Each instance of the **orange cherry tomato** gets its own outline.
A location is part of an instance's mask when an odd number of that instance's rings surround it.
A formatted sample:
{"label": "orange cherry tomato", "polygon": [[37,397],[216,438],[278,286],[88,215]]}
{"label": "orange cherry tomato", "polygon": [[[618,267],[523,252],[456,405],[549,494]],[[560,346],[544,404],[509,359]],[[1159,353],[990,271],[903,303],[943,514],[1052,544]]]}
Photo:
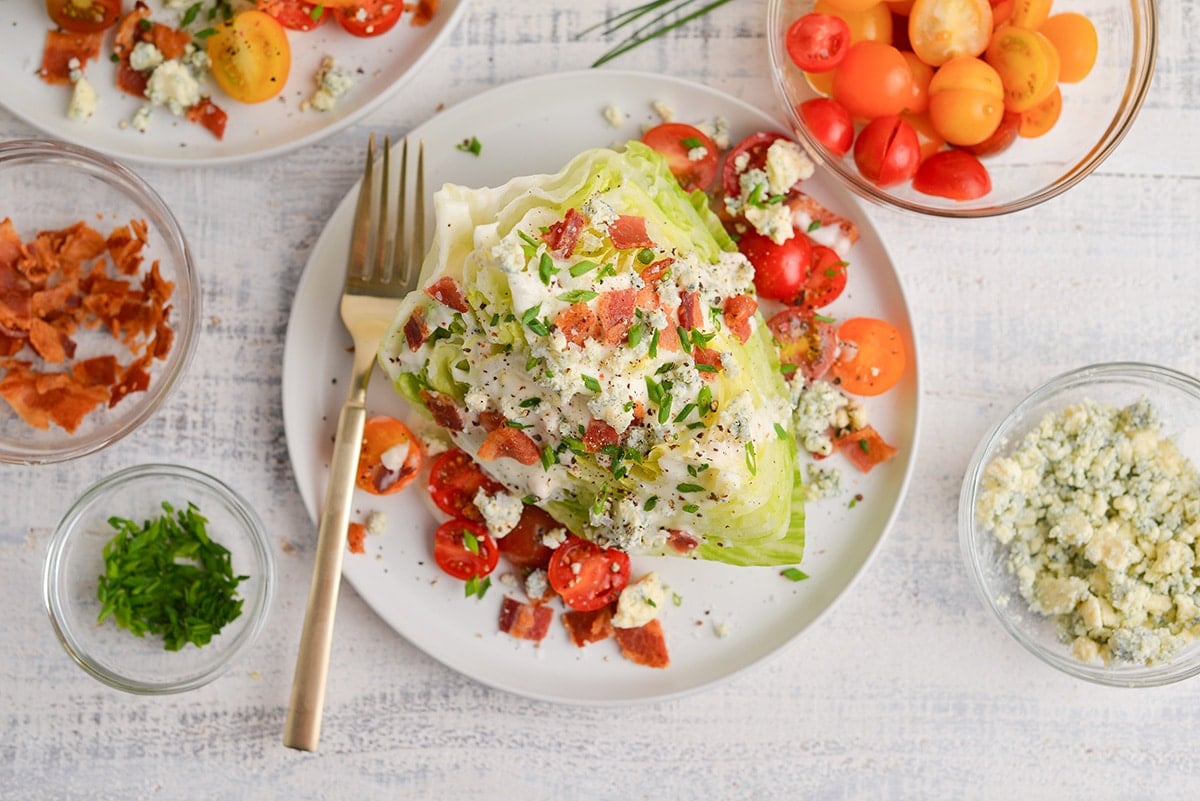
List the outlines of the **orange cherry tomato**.
{"label": "orange cherry tomato", "polygon": [[992,10],[988,0],[916,0],[908,17],[908,37],[914,52],[930,66],[939,66],[956,57],[965,55],[974,56],[981,54],[987,47],[993,28]]}
{"label": "orange cherry tomato", "polygon": [[927,110],[929,101],[929,86],[934,74],[934,69],[923,61],[911,51],[902,51],[912,73],[912,92],[911,99],[907,107],[907,113],[920,114]]}
{"label": "orange cherry tomato", "polygon": [[1005,89],[1004,106],[1011,111],[1022,112],[1037,105],[1047,98],[1056,87],[1059,75],[1060,61],[1058,54],[1050,40],[1036,31],[1009,25],[996,30],[983,58],[1000,74]]}
{"label": "orange cherry tomato", "polygon": [[1059,80],[1063,82],[1079,82],[1089,74],[1095,63],[1098,51],[1098,35],[1095,27],[1086,16],[1073,12],[1066,12],[1050,16],[1037,31],[1048,39],[1058,53],[1060,60]]}
{"label": "orange cherry tomato", "polygon": [[842,389],[852,394],[867,396],[879,395],[893,387],[903,375],[906,367],[906,353],[899,331],[888,322],[874,318],[857,317],[846,320],[836,330],[841,349],[830,368],[830,374],[839,381]]}
{"label": "orange cherry tomato", "polygon": [[1013,25],[1033,30],[1039,28],[1049,17],[1052,4],[1052,0],[1014,0],[1013,9],[1009,21]]}
{"label": "orange cherry tomato", "polygon": [[989,0],[992,8],[993,20],[993,27],[998,27],[1006,23],[1010,20],[1015,4],[1015,0]]}
{"label": "orange cherry tomato", "polygon": [[272,17],[263,11],[251,9],[239,13],[229,20],[216,26],[213,33],[205,40],[206,52],[211,62],[213,78],[230,97],[243,103],[259,103],[274,97],[282,91],[287,81],[291,61],[290,48],[285,28]]}
{"label": "orange cherry tomato", "polygon": [[1018,128],[1019,135],[1026,138],[1035,138],[1043,135],[1052,129],[1059,119],[1062,109],[1062,99],[1061,92],[1056,85],[1050,95],[1039,104],[1021,113]]}
{"label": "orange cherry tomato", "polygon": [[850,43],[868,40],[891,44],[893,37],[893,19],[890,11],[886,4],[877,1],[861,10],[840,10],[828,0],[819,0],[814,5],[814,12],[838,16],[846,23],[850,31]]}
{"label": "orange cherry tomato", "polygon": [[829,6],[837,11],[846,12],[856,12],[865,10],[881,4],[881,0],[821,0],[821,2]]}
{"label": "orange cherry tomato", "polygon": [[369,418],[365,423],[356,476],[356,485],[367,492],[377,495],[388,495],[400,491],[415,479],[423,461],[424,451],[420,442],[403,423],[389,416],[378,415]]}
{"label": "orange cherry tomato", "polygon": [[913,75],[904,56],[893,46],[873,41],[862,41],[851,45],[834,75],[833,96],[856,118],[871,119],[882,116],[895,115],[903,111],[911,101]]}
{"label": "orange cherry tomato", "polygon": [[972,145],[984,141],[997,129],[1004,111],[1004,86],[997,71],[981,59],[970,56],[960,56],[943,65],[934,75],[929,86],[929,118],[934,128],[947,142],[957,145]]}

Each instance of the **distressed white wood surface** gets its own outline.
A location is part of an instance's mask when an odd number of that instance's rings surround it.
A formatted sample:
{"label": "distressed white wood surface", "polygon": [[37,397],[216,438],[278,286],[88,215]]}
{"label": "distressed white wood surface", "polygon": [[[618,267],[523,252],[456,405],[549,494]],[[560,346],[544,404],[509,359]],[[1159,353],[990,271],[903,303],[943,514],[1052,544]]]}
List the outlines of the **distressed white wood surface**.
{"label": "distressed white wood surface", "polygon": [[[916,472],[901,514],[870,568],[831,612],[784,653],[720,686],[668,703],[613,709],[554,707],[491,690],[447,670],[397,637],[346,587],[341,601],[323,741],[317,754],[291,752],[279,744],[315,536],[297,494],[286,454],[278,391],[286,321],[296,282],[323,224],[357,176],[359,151],[368,129],[400,134],[447,106],[496,84],[545,72],[586,67],[604,44],[572,41],[572,33],[631,3],[474,1],[459,29],[405,90],[363,123],[312,148],[251,166],[184,170],[137,168],[166,198],[183,223],[203,273],[204,324],[195,361],[168,405],[138,433],[105,452],[65,466],[0,468],[0,799],[129,798],[282,799],[317,798],[539,799],[1194,798],[1200,733],[1200,683],[1137,691],[1093,687],[1050,671],[1007,637],[975,598],[962,567],[955,523],[958,489],[969,454],[988,425],[1030,387],[1063,370],[1097,360],[1140,359],[1200,373],[1197,260],[1200,249],[1200,163],[1194,141],[1200,125],[1200,16],[1189,3],[1163,3],[1159,71],[1140,121],[1120,149],[1083,187],[1039,208],[999,219],[958,224],[870,210],[902,274],[918,327],[924,376],[924,422]],[[180,461],[211,471],[240,487],[274,532],[281,589],[259,643],[222,680],[181,697],[143,698],[112,691],[85,676],[60,650],[40,605],[40,569],[50,531],[69,498],[113,469],[154,460]],[[765,1],[742,0],[616,63],[700,81],[773,108],[763,34]],[[0,137],[36,133],[0,111]]]}

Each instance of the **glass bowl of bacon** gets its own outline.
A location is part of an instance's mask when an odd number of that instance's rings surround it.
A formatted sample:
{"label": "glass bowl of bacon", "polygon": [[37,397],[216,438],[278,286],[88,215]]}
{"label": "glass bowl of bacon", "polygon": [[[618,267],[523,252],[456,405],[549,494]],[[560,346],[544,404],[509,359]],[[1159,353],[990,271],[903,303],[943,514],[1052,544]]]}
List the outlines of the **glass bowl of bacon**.
{"label": "glass bowl of bacon", "polygon": [[1085,179],[1115,150],[1130,129],[1149,90],[1155,66],[1158,28],[1156,3],[1149,0],[769,0],[768,42],[777,92],[793,130],[806,149],[857,194],[884,206],[927,215],[955,218],[987,217],[1018,211],[1054,198]]}
{"label": "glass bowl of bacon", "polygon": [[53,141],[29,139],[0,144],[0,462],[32,464],[58,462],[90,454],[124,437],[150,417],[166,398],[193,354],[200,301],[193,260],[177,221],[158,194],[144,180],[116,162],[89,149]]}

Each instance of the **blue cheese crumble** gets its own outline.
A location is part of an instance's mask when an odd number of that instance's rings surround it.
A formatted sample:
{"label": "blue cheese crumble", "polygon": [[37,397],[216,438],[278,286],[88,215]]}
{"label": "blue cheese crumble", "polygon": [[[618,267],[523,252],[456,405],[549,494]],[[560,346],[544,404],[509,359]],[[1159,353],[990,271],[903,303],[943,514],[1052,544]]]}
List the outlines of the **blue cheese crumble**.
{"label": "blue cheese crumble", "polygon": [[1071,653],[1082,661],[1152,664],[1166,661],[1200,634],[1200,578],[1197,574],[1197,543],[1200,538],[1200,475],[1171,438],[1163,435],[1158,414],[1145,398],[1121,409],[1085,400],[1046,417],[1021,442],[1012,455],[998,458],[985,467],[976,517],[1007,549],[1007,567],[1016,578],[1018,590],[1034,612],[1055,618],[1060,640],[1071,645]]}

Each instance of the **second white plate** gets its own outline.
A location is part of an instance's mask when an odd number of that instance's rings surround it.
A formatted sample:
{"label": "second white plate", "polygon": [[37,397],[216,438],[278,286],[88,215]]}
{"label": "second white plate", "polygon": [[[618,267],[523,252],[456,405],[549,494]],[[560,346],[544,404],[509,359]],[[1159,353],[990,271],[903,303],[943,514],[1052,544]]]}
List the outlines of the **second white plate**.
{"label": "second white plate", "polygon": [[[695,690],[743,670],[791,643],[844,593],[878,547],[904,496],[915,453],[919,395],[916,348],[906,299],[883,244],[852,196],[821,173],[806,182],[806,190],[833,209],[857,221],[862,237],[851,251],[848,290],[828,311],[834,316],[863,315],[885,318],[902,330],[911,348],[908,374],[894,390],[868,402],[871,421],[901,451],[899,456],[866,476],[839,462],[848,487],[842,496],[807,505],[806,581],[790,582],[775,568],[746,568],[674,558],[634,559],[635,576],[654,568],[682,601],[662,615],[673,665],[660,671],[625,662],[611,640],[576,649],[557,621],[541,645],[516,640],[497,630],[498,611],[506,588],[497,581],[483,600],[464,598],[462,584],[442,574],[431,558],[434,520],[418,488],[387,497],[356,495],[355,519],[379,510],[388,516],[386,532],[368,538],[366,555],[347,554],[343,576],[391,627],[444,664],[484,683],[532,698],[593,705],[659,699]],[[428,183],[432,188],[449,181],[473,186],[496,185],[517,175],[555,171],[580,150],[639,138],[643,127],[660,121],[651,104],[665,102],[682,122],[727,121],[733,142],[757,130],[787,130],[773,117],[711,88],[658,75],[593,69],[530,79],[493,89],[441,113],[409,134],[426,142]],[[337,307],[357,186],[342,201],[315,246],[295,297],[286,340],[282,391],[287,442],[301,495],[313,519],[324,492],[338,409],[345,396],[350,341],[338,318]],[[404,417],[407,409],[382,376],[376,375],[368,399],[369,411]],[[628,114],[619,129],[609,124],[603,112],[612,105]],[[483,145],[478,157],[455,147],[473,136]]]}

